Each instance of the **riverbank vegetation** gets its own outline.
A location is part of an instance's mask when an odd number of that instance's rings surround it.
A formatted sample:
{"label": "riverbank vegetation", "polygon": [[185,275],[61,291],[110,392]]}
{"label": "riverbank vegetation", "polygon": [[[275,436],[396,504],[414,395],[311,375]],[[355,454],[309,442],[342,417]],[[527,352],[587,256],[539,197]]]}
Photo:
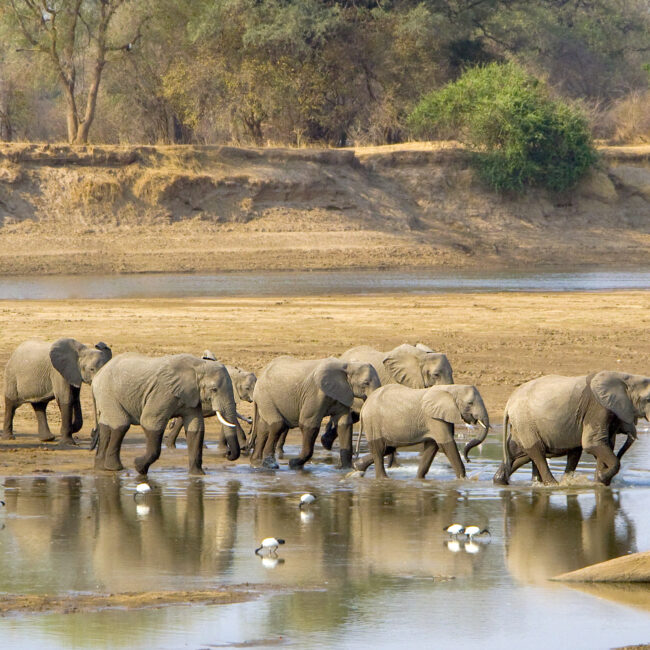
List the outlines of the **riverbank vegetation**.
{"label": "riverbank vegetation", "polygon": [[423,96],[459,78],[465,70],[479,65],[515,61],[530,74],[547,82],[552,93],[565,101],[578,103],[588,115],[595,136],[615,142],[642,142],[650,139],[648,111],[649,17],[645,0],[348,0],[50,0],[9,0],[0,4],[0,140],[124,143],[221,143],[337,146],[395,143],[411,138],[407,117]]}

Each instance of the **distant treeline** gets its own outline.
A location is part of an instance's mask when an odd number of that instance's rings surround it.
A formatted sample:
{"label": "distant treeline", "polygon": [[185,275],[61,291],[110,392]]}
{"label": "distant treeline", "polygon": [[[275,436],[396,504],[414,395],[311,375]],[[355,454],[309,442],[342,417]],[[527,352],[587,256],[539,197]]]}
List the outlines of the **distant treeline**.
{"label": "distant treeline", "polygon": [[411,137],[406,119],[423,96],[458,78],[465,69],[486,63],[513,61],[547,83],[558,96],[580,103],[589,116],[595,136],[617,141],[650,139],[649,99],[650,17],[647,0],[0,0],[0,140],[20,140],[125,143],[217,143],[221,142],[330,145],[395,143]]}

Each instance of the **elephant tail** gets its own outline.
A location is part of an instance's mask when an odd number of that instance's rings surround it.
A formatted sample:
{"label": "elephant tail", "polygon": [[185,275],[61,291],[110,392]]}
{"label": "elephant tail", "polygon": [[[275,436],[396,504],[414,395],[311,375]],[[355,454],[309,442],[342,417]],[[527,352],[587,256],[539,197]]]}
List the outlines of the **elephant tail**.
{"label": "elephant tail", "polygon": [[503,427],[503,458],[507,468],[510,468],[512,465],[512,459],[510,453],[509,444],[509,424],[510,420],[508,411],[506,409],[504,412]]}
{"label": "elephant tail", "polygon": [[255,447],[258,425],[258,412],[257,405],[255,401],[253,401],[253,409],[252,422],[248,440],[247,445],[247,449],[251,455]]}
{"label": "elephant tail", "polygon": [[96,402],[94,392],[91,387],[92,398],[95,423],[94,427],[91,432],[91,440],[89,450],[92,451],[97,447],[99,438],[99,432],[98,415]]}
{"label": "elephant tail", "polygon": [[363,433],[364,427],[363,422],[363,418],[364,417],[360,416],[359,424],[360,424],[359,430],[356,447],[355,453],[355,457],[359,457],[360,452],[361,440]]}

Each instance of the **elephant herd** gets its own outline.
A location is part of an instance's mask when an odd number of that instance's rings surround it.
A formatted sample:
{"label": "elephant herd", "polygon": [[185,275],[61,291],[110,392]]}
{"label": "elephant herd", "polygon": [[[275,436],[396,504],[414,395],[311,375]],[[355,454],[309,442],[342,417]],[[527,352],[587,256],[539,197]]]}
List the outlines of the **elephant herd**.
{"label": "elephant herd", "polygon": [[[115,356],[104,342],[89,347],[69,337],[51,343],[32,339],[16,347],[5,369],[5,410],[3,439],[13,439],[13,417],[17,407],[30,402],[37,416],[39,439],[53,441],[46,417],[46,405],[55,398],[61,413],[61,444],[74,444],[73,436],[83,425],[80,397],[81,383],[91,384],[95,415],[92,448],[96,447],[95,469],[117,471],[124,469],[120,459],[121,444],[131,424],[141,425],[146,439],[145,453],[135,459],[135,467],[141,475],[160,457],[164,433],[168,429],[166,444],[172,448],[181,429],[186,433],[190,474],[203,474],[204,418],[216,416],[221,424],[220,438],[229,460],[236,460],[244,449],[250,453],[251,466],[277,469],[287,431],[298,426],[303,439],[299,457],[290,459],[290,468],[298,469],[311,459],[322,422],[328,420],[321,440],[328,450],[339,439],[341,468],[351,468],[353,463],[353,424],[360,421],[359,443],[365,433],[370,452],[353,465],[363,472],[374,462],[377,477],[385,477],[384,459],[401,447],[423,445],[417,475],[424,479],[437,452],[442,449],[458,478],[465,477],[465,468],[454,439],[455,424],[480,425],[480,434],[465,445],[464,455],[484,441],[491,426],[486,407],[476,386],[454,384],[452,369],[447,357],[421,344],[403,344],[386,353],[361,345],[339,356],[307,361],[284,355],[273,360],[256,377],[254,373],[220,363],[208,350],[201,357],[185,354],[151,357],[129,352]],[[580,377],[549,375],[528,382],[517,388],[508,400],[504,415],[503,461],[493,478],[496,484],[507,484],[513,471],[531,461],[534,475],[548,485],[556,482],[548,467],[547,457],[567,456],[567,473],[575,470],[583,450],[596,457],[596,481],[608,485],[620,468],[620,459],[635,439],[638,418],[650,419],[650,378],[621,372],[603,371]],[[237,401],[253,402],[252,421],[237,413]],[[626,435],[626,442],[614,453],[616,434]],[[240,420],[252,423],[248,437],[240,425]]]}

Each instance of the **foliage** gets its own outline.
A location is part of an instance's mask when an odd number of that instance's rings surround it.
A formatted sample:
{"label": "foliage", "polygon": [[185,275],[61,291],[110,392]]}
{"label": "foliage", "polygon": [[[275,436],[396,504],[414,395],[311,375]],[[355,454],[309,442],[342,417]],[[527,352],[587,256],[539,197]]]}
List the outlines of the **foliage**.
{"label": "foliage", "polygon": [[542,186],[555,191],[561,191],[573,185],[596,160],[587,121],[580,111],[566,103],[552,98],[546,85],[528,74],[518,64],[492,64],[469,69],[456,81],[425,96],[410,115],[409,122],[416,135],[433,136],[442,129],[447,134],[453,133],[461,141],[469,145],[475,152],[475,162],[482,177],[497,190],[521,190],[528,186]]}
{"label": "foliage", "polygon": [[[111,142],[237,142],[340,145],[394,143],[407,137],[406,118],[423,94],[458,79],[467,68],[492,62],[516,61],[547,82],[557,94],[605,110],[629,96],[647,91],[650,16],[646,0],[308,0],[52,0],[3,0],[0,4],[0,110],[11,128],[0,127],[0,137],[59,140],[65,131],[87,130],[88,102],[101,75],[101,84],[97,90],[93,140]],[[104,8],[115,8],[104,32],[98,32]],[[52,15],[57,25],[57,44],[52,51]],[[38,7],[49,7],[55,14],[42,13]],[[104,55],[97,49],[102,36]]]}

